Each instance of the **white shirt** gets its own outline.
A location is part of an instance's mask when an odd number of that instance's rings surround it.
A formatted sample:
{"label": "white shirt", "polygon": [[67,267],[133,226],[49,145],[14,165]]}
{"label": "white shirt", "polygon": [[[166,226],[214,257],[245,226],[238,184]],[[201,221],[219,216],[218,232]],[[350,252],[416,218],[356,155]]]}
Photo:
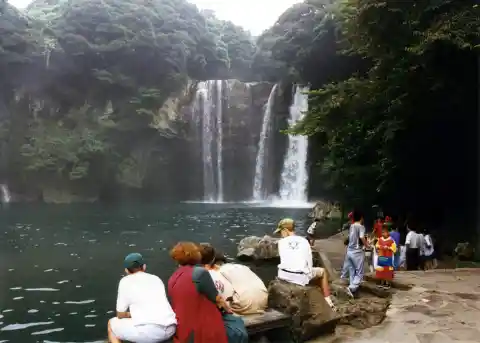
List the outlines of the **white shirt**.
{"label": "white shirt", "polygon": [[417,234],[415,231],[411,230],[407,233],[405,244],[409,246],[409,248],[416,249],[421,249],[422,245],[423,237],[421,234]]}
{"label": "white shirt", "polygon": [[280,263],[278,266],[278,278],[286,281],[300,285],[307,285],[313,277],[313,260],[311,247],[307,240],[303,237],[293,235],[280,239],[278,242],[278,248],[280,259]]}
{"label": "white shirt", "polygon": [[268,293],[267,289],[263,281],[248,267],[244,265],[233,263],[226,263],[220,267],[219,272],[228,280],[229,280],[235,291],[239,296],[241,298],[250,294],[255,293]]}
{"label": "white shirt", "polygon": [[317,222],[313,222],[308,228],[307,230],[307,234],[313,235],[315,234],[315,230],[317,225]]}
{"label": "white shirt", "polygon": [[171,325],[176,324],[176,316],[167,298],[164,284],[160,278],[151,274],[143,272],[138,272],[128,275],[122,278],[119,283],[116,308],[117,312],[125,312],[129,310],[132,320],[135,325],[150,324],[158,324],[166,327]]}
{"label": "white shirt", "polygon": [[210,275],[220,296],[224,299],[227,300],[228,298],[232,298],[234,295],[234,289],[232,285],[229,280],[224,277],[219,271],[215,270],[209,270]]}
{"label": "white shirt", "polygon": [[356,223],[351,224],[349,230],[349,238],[347,248],[347,250],[352,251],[360,251],[364,248],[360,245],[360,239],[364,237],[365,237],[365,227],[361,224],[358,222],[354,222]]}
{"label": "white shirt", "polygon": [[[423,254],[426,256],[430,256],[434,253],[434,249],[433,242],[430,235],[426,234],[424,237]],[[429,246],[431,247],[428,247]]]}

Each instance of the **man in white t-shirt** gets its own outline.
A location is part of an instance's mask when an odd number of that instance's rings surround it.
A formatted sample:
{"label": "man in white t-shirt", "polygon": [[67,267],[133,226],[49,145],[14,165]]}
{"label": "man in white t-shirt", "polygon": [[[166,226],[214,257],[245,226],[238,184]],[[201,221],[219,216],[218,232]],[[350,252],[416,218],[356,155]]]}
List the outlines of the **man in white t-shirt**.
{"label": "man in white t-shirt", "polygon": [[163,342],[169,339],[175,334],[176,328],[176,316],[168,301],[166,294],[165,287],[162,281],[159,277],[145,272],[146,266],[141,254],[137,253],[131,253],[125,258],[124,262],[125,272],[128,274],[120,280],[118,288],[117,304],[116,305],[117,316],[109,320],[108,325],[108,335],[110,343],[119,343],[123,340],[138,343],[154,343]]}
{"label": "man in white t-shirt", "polygon": [[280,233],[282,237],[278,242],[278,248],[280,259],[280,263],[278,266],[278,278],[282,280],[303,286],[312,283],[322,288],[323,293],[326,301],[333,310],[337,311],[331,299],[331,295],[326,270],[320,267],[313,267],[313,259],[311,247],[308,241],[303,237],[295,235],[295,222],[289,218],[285,218],[279,222],[274,234]]}

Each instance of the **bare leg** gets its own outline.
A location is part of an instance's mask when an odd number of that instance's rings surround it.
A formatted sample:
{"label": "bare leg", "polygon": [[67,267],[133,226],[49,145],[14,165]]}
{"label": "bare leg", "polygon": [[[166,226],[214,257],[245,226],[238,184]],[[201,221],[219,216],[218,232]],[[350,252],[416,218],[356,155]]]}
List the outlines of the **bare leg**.
{"label": "bare leg", "polygon": [[108,322],[108,337],[109,343],[121,343],[121,342],[114,334],[111,328],[110,319]]}
{"label": "bare leg", "polygon": [[326,271],[325,270],[322,276],[318,276],[313,279],[311,283],[320,288],[321,288],[322,292],[327,303],[332,309],[332,310],[336,312],[337,310],[331,298],[331,293],[329,285],[328,278]]}

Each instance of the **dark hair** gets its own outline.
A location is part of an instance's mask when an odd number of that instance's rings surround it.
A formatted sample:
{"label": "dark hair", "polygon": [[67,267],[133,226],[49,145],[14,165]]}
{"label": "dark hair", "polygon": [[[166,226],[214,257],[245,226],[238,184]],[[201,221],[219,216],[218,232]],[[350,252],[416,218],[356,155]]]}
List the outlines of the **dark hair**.
{"label": "dark hair", "polygon": [[194,265],[200,263],[202,258],[201,248],[198,244],[191,242],[179,242],[174,246],[170,252],[170,257],[174,260],[180,265]]}
{"label": "dark hair", "polygon": [[215,256],[215,262],[214,262],[215,264],[219,262],[222,263],[227,263],[227,260],[224,254],[221,252],[217,250]]}
{"label": "dark hair", "polygon": [[314,220],[314,222],[318,222],[322,220],[321,219],[317,217],[315,217]]}
{"label": "dark hair", "polygon": [[143,270],[144,264],[140,264],[137,262],[135,262],[133,266],[131,268],[127,268],[128,272],[132,274],[136,272],[141,271]]}
{"label": "dark hair", "polygon": [[363,215],[360,211],[356,210],[354,210],[353,213],[353,220],[356,222],[360,221],[363,217]]}
{"label": "dark hair", "polygon": [[214,248],[211,244],[207,243],[201,243],[200,245],[202,249],[201,254],[201,263],[205,265],[212,265],[215,263],[216,253],[215,249]]}

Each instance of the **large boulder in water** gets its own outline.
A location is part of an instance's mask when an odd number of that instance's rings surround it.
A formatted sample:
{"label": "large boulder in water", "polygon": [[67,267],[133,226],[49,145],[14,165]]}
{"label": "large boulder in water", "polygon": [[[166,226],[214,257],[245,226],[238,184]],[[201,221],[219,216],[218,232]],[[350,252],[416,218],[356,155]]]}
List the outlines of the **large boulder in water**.
{"label": "large boulder in water", "polygon": [[326,302],[320,288],[312,286],[301,286],[289,283],[281,280],[276,279],[270,282],[268,289],[269,293],[268,302],[268,306],[281,312],[292,316],[292,334],[296,341],[303,342],[317,337],[321,335],[334,333],[339,318],[334,313]]}
{"label": "large boulder in water", "polygon": [[278,239],[267,235],[263,237],[250,236],[243,238],[239,243],[237,249],[237,258],[244,261],[247,260],[266,260],[277,259],[279,258],[278,247]]}

